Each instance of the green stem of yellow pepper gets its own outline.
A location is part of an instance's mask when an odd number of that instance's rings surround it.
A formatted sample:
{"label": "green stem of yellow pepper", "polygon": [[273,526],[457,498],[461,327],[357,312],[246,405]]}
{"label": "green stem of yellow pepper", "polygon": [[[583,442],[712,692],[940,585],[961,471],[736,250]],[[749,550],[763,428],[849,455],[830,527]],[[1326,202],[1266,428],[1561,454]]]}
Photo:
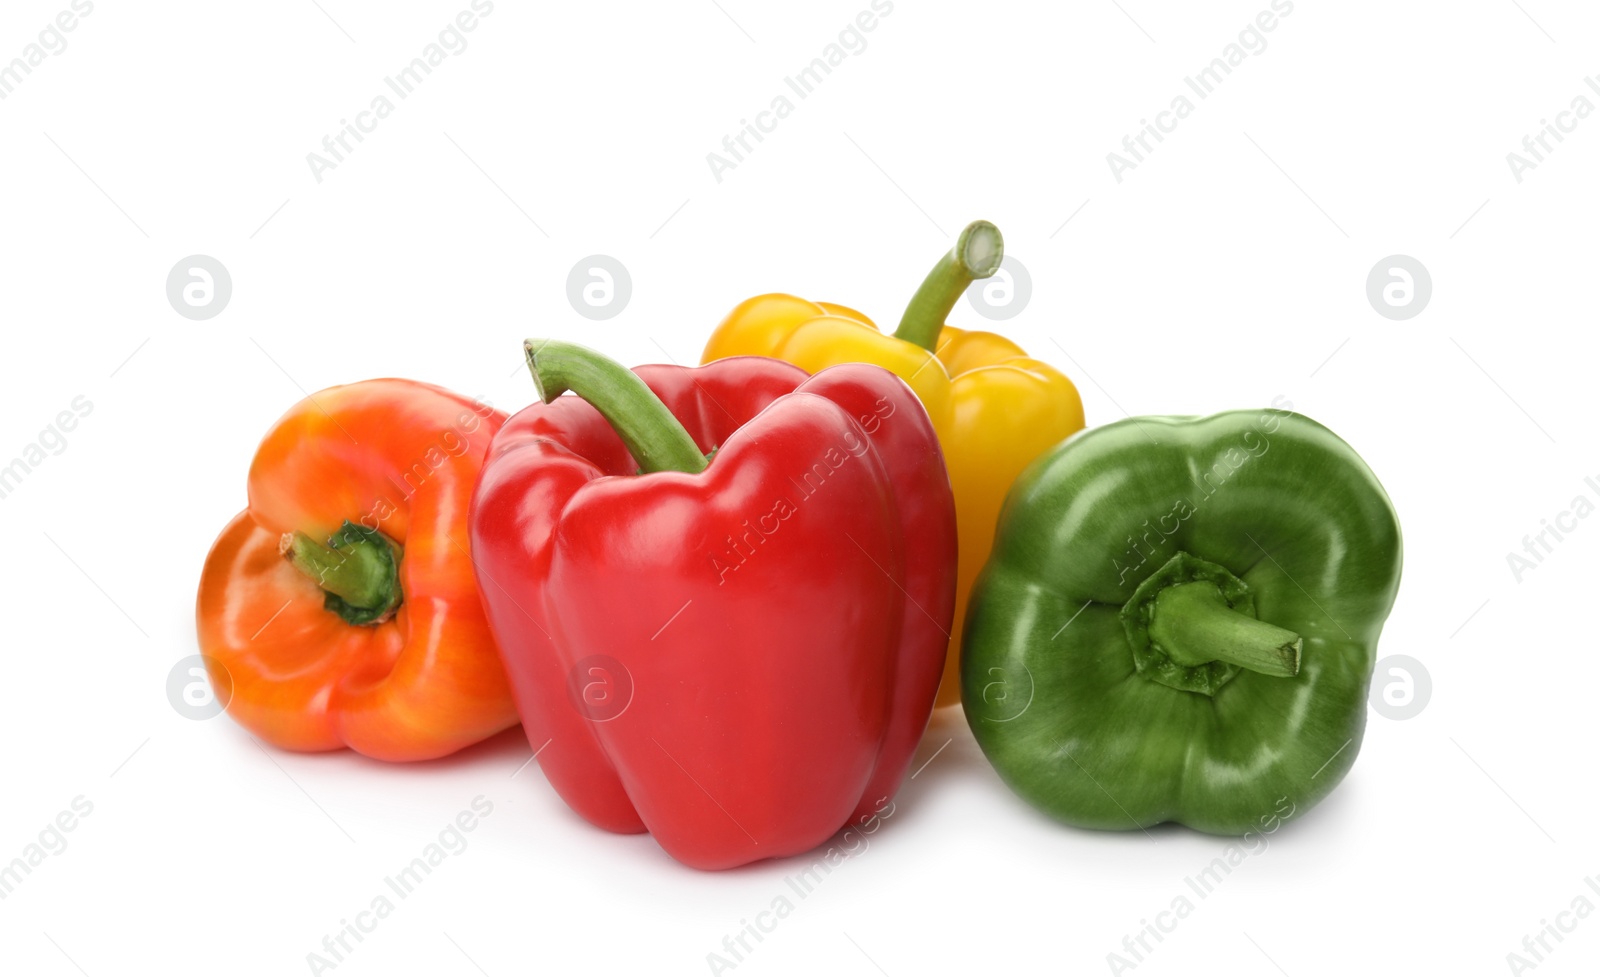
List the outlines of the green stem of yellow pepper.
{"label": "green stem of yellow pepper", "polygon": [[973,281],[989,277],[999,269],[1003,256],[1003,239],[998,228],[987,220],[977,220],[963,229],[953,249],[940,259],[911,299],[894,334],[898,338],[935,353],[939,335],[951,310]]}

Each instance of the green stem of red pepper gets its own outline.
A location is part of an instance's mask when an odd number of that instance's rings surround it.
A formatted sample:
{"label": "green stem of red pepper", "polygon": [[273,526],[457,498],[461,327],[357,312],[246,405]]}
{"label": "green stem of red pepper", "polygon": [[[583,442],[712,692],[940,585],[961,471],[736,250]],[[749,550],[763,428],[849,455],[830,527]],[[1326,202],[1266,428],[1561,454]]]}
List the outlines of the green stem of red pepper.
{"label": "green stem of red pepper", "polygon": [[346,521],[326,546],[302,532],[285,533],[280,540],[279,552],[298,570],[313,580],[325,592],[324,608],[336,613],[348,623],[360,625],[381,623],[392,615],[402,601],[396,544],[377,531]]}
{"label": "green stem of red pepper", "polygon": [[999,269],[1003,256],[1003,239],[998,228],[985,219],[970,224],[962,231],[954,248],[940,259],[911,299],[894,334],[898,338],[935,353],[939,335],[951,310],[973,281],[989,277]]}
{"label": "green stem of red pepper", "polygon": [[1175,663],[1192,666],[1220,660],[1266,675],[1290,678],[1298,673],[1302,639],[1298,634],[1238,612],[1230,608],[1215,584],[1208,581],[1196,581],[1167,587],[1157,597],[1149,628],[1149,636]]}
{"label": "green stem of red pepper", "polygon": [[539,398],[547,404],[569,390],[595,407],[617,433],[643,473],[677,471],[693,474],[704,470],[709,462],[683,426],[635,373],[600,354],[579,345],[557,340],[527,339],[523,347]]}

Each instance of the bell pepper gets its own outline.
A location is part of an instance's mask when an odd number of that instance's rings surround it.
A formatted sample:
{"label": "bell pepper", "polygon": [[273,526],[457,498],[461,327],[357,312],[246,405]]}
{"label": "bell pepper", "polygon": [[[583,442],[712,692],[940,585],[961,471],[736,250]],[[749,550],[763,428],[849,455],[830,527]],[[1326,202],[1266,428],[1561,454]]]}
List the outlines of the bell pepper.
{"label": "bell pepper", "polygon": [[1403,548],[1397,516],[1376,476],[1350,446],[1318,423],[1283,408],[1195,417],[1133,417],[1079,435],[1037,461],[1016,483],[1001,519],[994,554],[974,593],[963,664],[965,714],[981,748],[1008,786],[1039,809],[1069,824],[1097,829],[1134,829],[1172,820],[1212,834],[1242,834],[1303,813],[1331,792],[1350,769],[1360,749],[1377,641],[1399,586]]}
{"label": "bell pepper", "polygon": [[1072,382],[1049,364],[1029,357],[1018,345],[995,333],[963,330],[944,325],[954,305],[972,282],[995,274],[1003,258],[1003,242],[998,228],[985,220],[965,227],[954,248],[937,263],[908,305],[894,334],[885,336],[868,317],[848,307],[781,294],[758,295],[738,305],[713,332],[701,357],[704,363],[739,355],[774,356],[813,372],[841,363],[864,362],[887,368],[911,386],[930,415],[946,459],[958,511],[959,555],[955,620],[938,705],[952,705],[960,699],[959,653],[969,591],[990,550],[996,521],[1006,493],[1017,475],[1039,454],[1084,426],[1082,402]]}
{"label": "bell pepper", "polygon": [[212,686],[232,717],[259,738],[290,751],[325,751],[345,747],[385,761],[423,760],[451,753],[517,723],[514,705],[479,598],[468,552],[467,514],[472,488],[503,413],[432,385],[384,378],[326,389],[296,404],[270,429],[253,459],[248,478],[248,506],[225,527],[206,559],[196,600],[199,644]]}
{"label": "bell pepper", "polygon": [[512,416],[496,437],[472,503],[472,539],[481,588],[534,753],[554,789],[586,820],[613,833],[650,831],[669,855],[694,868],[719,869],[810,850],[854,819],[872,816],[900,783],[930,715],[944,657],[954,598],[955,516],[949,485],[932,426],[910,389],[882,369],[855,365],[808,375],[775,359],[735,358],[700,368],[646,366],[630,371],[572,343],[530,340],[526,348],[541,403]]}

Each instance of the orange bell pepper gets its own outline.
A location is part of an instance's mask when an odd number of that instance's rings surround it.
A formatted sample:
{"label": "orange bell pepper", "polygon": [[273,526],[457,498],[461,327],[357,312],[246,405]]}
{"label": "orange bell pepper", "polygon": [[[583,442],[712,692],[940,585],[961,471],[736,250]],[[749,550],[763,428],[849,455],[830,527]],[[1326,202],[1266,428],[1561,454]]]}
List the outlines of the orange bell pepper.
{"label": "orange bell pepper", "polygon": [[515,706],[479,598],[468,548],[467,514],[476,477],[505,414],[436,386],[384,378],[331,388],[295,404],[267,433],[249,470],[247,507],[224,528],[205,561],[197,598],[197,634],[212,686],[234,719],[259,738],[290,751],[327,751],[346,746],[379,760],[404,761],[439,758],[516,724]]}
{"label": "orange bell pepper", "polygon": [[714,331],[702,355],[703,363],[730,356],[759,355],[783,359],[813,373],[846,362],[867,362],[893,371],[915,391],[930,415],[944,453],[956,501],[959,544],[956,611],[937,705],[951,705],[960,700],[959,652],[968,594],[989,556],[1002,503],[1015,478],[1041,453],[1084,427],[1083,405],[1073,382],[1049,364],[1029,357],[1018,345],[995,333],[961,330],[943,324],[956,302],[974,280],[991,276],[999,268],[1004,251],[1000,232],[991,222],[977,221],[965,228],[953,250],[938,263],[913,298],[893,335],[883,334],[866,315],[844,306],[810,301],[787,294],[759,295],[738,305]]}

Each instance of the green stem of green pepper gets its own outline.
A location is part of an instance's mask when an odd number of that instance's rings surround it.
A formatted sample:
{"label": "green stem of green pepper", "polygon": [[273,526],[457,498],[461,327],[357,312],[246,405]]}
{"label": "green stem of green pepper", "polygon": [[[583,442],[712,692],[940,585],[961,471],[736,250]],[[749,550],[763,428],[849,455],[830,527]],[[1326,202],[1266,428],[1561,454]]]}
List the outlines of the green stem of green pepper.
{"label": "green stem of green pepper", "polygon": [[648,386],[635,373],[596,352],[575,344],[557,340],[527,339],[523,347],[538,396],[546,405],[569,390],[589,403],[612,425],[643,473],[675,471],[693,474],[703,471],[709,463],[686,430]]}
{"label": "green stem of green pepper", "polygon": [[990,277],[999,269],[1004,255],[1003,239],[998,228],[989,221],[979,220],[970,224],[962,231],[954,248],[940,259],[911,299],[894,334],[898,338],[912,343],[934,353],[939,335],[951,310],[973,281]]}
{"label": "green stem of green pepper", "polygon": [[1157,597],[1149,627],[1150,637],[1175,663],[1192,666],[1220,660],[1269,676],[1288,677],[1298,674],[1302,639],[1295,633],[1230,609],[1216,585],[1207,580],[1166,587]]}
{"label": "green stem of green pepper", "polygon": [[327,546],[300,531],[285,533],[280,539],[279,552],[298,570],[313,580],[325,593],[325,607],[349,623],[359,625],[380,623],[390,617],[402,601],[397,555],[399,547],[380,532],[346,521]]}

